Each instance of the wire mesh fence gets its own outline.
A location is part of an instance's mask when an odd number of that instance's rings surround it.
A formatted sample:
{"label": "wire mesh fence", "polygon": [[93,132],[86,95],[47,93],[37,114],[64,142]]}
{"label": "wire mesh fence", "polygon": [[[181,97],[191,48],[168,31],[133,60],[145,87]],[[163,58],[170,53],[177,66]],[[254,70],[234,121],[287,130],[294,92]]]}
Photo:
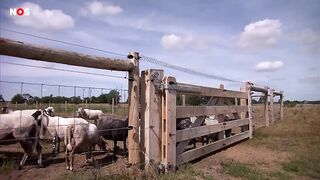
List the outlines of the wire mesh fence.
{"label": "wire mesh fence", "polygon": [[[18,116],[18,125],[14,126],[10,126],[4,120],[5,112],[1,112],[0,118],[0,135],[8,134],[9,135],[16,131],[24,131],[23,120],[23,114],[24,110],[35,110],[40,109],[42,110],[48,107],[53,107],[56,116],[63,118],[73,118],[77,116],[76,112],[80,106],[81,107],[96,110],[100,110],[107,116],[118,119],[124,120],[128,115],[128,106],[127,102],[128,94],[128,90],[123,88],[97,87],[74,86],[70,85],[60,84],[25,82],[9,81],[1,79],[0,82],[0,92],[2,100],[0,102],[1,111],[3,107],[5,107],[14,111],[21,110]],[[4,163],[11,159],[12,160],[18,162],[21,160],[22,155],[16,155],[24,152],[18,143],[21,141],[27,141],[39,139],[39,136],[29,136],[27,137],[1,137],[0,142],[0,162]],[[46,136],[41,138],[41,142],[45,156],[45,161],[55,162],[59,161],[59,157],[63,156],[62,150],[57,158],[51,156],[53,135],[46,132]],[[112,132],[113,135],[117,135],[117,132],[122,133],[131,129],[127,127],[122,128],[116,128],[99,130],[98,132],[102,134]],[[109,142],[109,150],[105,152],[108,156],[113,154],[112,141]],[[35,163],[38,159],[32,158],[29,163]],[[55,128],[59,128],[67,125],[57,124]],[[117,158],[111,156],[111,162],[115,162]],[[118,144],[123,150],[123,141]],[[103,165],[107,163],[100,162],[99,165]],[[63,141],[59,143],[63,146]],[[87,120],[92,123],[95,121]],[[50,129],[50,126],[45,127]],[[16,156],[10,156],[14,154]]]}

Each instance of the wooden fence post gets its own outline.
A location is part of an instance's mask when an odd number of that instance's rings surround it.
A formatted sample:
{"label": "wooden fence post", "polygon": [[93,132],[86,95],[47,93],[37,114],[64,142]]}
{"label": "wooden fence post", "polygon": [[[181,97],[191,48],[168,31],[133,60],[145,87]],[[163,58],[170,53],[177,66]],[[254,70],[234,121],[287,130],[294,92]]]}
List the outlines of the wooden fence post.
{"label": "wooden fence post", "polygon": [[182,106],[186,106],[186,97],[183,93],[182,98]]}
{"label": "wooden fence post", "polygon": [[283,119],[283,115],[284,111],[283,113],[284,109],[284,92],[282,91],[280,91],[281,95],[280,96],[280,121],[284,120]]}
{"label": "wooden fence post", "polygon": [[270,88],[266,87],[265,88],[267,91],[264,96],[264,113],[265,117],[266,127],[268,127],[270,123],[269,117],[268,104],[268,93],[269,89]]}
{"label": "wooden fence post", "polygon": [[67,101],[65,99],[64,109],[66,113],[67,111]]}
{"label": "wooden fence post", "polygon": [[132,64],[134,64],[134,68],[133,69],[129,71],[129,86],[128,84],[129,90],[129,124],[133,129],[129,130],[128,135],[128,141],[129,157],[128,157],[130,165],[135,165],[140,163],[139,151],[139,90],[140,92],[139,83],[140,79],[139,74],[139,53],[137,52],[129,52],[128,58],[130,59]]}
{"label": "wooden fence post", "polygon": [[[247,106],[247,99],[240,99],[240,106]],[[246,126],[241,126],[241,132],[247,131],[248,129],[248,125],[244,125]],[[246,112],[240,112],[240,118],[242,119],[246,118]],[[246,92],[246,83],[245,86],[240,88],[241,93],[242,92]]]}
{"label": "wooden fence post", "polygon": [[[218,135],[218,140],[225,139],[223,138],[227,137],[227,134],[231,134],[231,130],[227,130],[225,131],[221,131],[217,133]],[[225,118],[223,114],[218,114],[217,117],[218,117],[218,121],[219,123],[223,123],[225,120]],[[219,98],[217,104],[217,105],[221,106],[224,105],[223,102],[222,98]],[[220,84],[219,89],[220,87],[221,91],[224,91],[224,85],[222,84]]]}
{"label": "wooden fence post", "polygon": [[162,98],[162,107],[163,105],[162,112],[162,164],[165,166],[166,170],[175,170],[176,164],[176,109],[176,90],[172,88],[176,83],[176,79],[173,77],[166,77],[164,78],[165,88],[165,93]]}
{"label": "wooden fence post", "polygon": [[161,100],[162,96],[162,92],[159,87],[160,87],[164,72],[162,70],[150,69],[142,72],[141,77],[141,127],[140,150],[144,152],[140,157],[141,158],[141,162],[145,161],[145,169],[149,171],[149,167],[154,168],[161,163],[161,156],[162,124],[162,108]]}
{"label": "wooden fence post", "polygon": [[246,89],[248,97],[248,110],[249,126],[249,138],[251,139],[253,136],[253,129],[252,114],[252,107],[251,86],[252,85],[251,82],[246,82]]}
{"label": "wooden fence post", "polygon": [[114,110],[115,100],[116,99],[112,98],[112,115],[114,115]]}
{"label": "wooden fence post", "polygon": [[274,89],[269,89],[270,103],[270,107],[269,105],[270,111],[270,115],[271,123],[274,123],[274,93],[273,95]]}

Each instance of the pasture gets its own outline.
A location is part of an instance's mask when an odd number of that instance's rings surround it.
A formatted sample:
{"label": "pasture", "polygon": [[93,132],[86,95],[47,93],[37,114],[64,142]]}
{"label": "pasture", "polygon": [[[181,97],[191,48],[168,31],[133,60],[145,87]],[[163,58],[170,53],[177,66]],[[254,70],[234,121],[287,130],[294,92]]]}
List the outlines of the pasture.
{"label": "pasture", "polygon": [[48,104],[41,104],[37,106],[35,105],[37,104],[14,104],[2,103],[0,106],[7,106],[12,109],[15,110],[34,109],[41,108],[45,108],[50,106],[54,108],[55,110],[56,115],[64,117],[74,117],[75,115],[76,110],[80,107],[86,107],[90,109],[97,109],[101,110],[106,114],[113,116],[120,118],[124,118],[127,116],[128,112],[128,104],[122,104],[120,103],[116,105],[114,105],[114,114],[112,115],[112,105],[110,104],[96,103],[92,103],[84,104],[86,103],[74,104],[70,103],[64,104],[59,103],[55,104],[54,103]]}
{"label": "pasture", "polygon": [[[278,121],[267,128],[259,126],[264,123],[261,113],[260,107],[253,106],[253,119],[256,130],[253,139],[247,140],[236,145],[211,154],[203,158],[187,164],[181,167],[177,173],[158,174],[157,172],[149,172],[148,174],[135,168],[127,168],[127,159],[118,153],[115,159],[111,156],[110,146],[108,153],[104,154],[98,151],[96,156],[97,162],[96,167],[84,165],[84,156],[76,155],[75,162],[75,172],[66,172],[65,167],[63,153],[54,158],[50,157],[51,145],[49,142],[43,142],[44,150],[44,163],[46,167],[39,169],[36,164],[35,157],[29,160],[23,170],[19,171],[15,169],[17,158],[22,156],[22,152],[17,143],[9,146],[1,145],[0,148],[1,155],[0,160],[0,179],[28,179],[32,178],[43,179],[319,179],[320,177],[320,133],[320,106],[314,105],[298,105],[295,107],[285,107],[284,116],[284,121]],[[117,115],[121,115],[121,107],[119,111],[115,111]]]}

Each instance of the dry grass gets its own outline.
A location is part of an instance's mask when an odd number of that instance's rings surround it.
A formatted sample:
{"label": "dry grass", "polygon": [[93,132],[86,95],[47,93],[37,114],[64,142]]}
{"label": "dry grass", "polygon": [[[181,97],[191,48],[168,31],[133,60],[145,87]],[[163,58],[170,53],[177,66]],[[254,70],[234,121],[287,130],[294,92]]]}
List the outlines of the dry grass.
{"label": "dry grass", "polygon": [[275,151],[284,152],[288,152],[292,154],[288,161],[282,164],[282,169],[287,172],[300,176],[306,176],[312,178],[320,178],[320,132],[320,106],[315,105],[311,106],[307,105],[303,106],[299,106],[295,107],[285,108],[284,121],[275,124],[267,128],[263,128],[258,130],[253,140],[248,142],[251,146],[263,146]]}

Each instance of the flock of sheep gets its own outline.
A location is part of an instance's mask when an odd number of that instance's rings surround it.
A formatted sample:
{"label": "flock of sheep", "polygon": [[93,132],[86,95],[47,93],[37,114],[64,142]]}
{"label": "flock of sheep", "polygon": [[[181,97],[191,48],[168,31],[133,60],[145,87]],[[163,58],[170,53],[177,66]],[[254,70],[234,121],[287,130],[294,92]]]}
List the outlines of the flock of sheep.
{"label": "flock of sheep", "polygon": [[[14,111],[8,108],[4,107],[0,115],[0,144],[6,144],[19,142],[24,152],[24,156],[19,164],[19,169],[21,169],[30,155],[36,150],[38,157],[38,165],[43,168],[42,159],[42,148],[40,143],[47,133],[53,137],[53,155],[60,151],[59,142],[64,139],[66,168],[68,170],[73,170],[74,155],[77,151],[83,152],[83,151],[87,152],[86,159],[87,162],[90,157],[94,163],[94,157],[91,150],[97,145],[103,150],[106,150],[107,140],[114,140],[114,153],[117,146],[117,141],[123,141],[124,148],[124,152],[126,152],[126,140],[128,136],[128,130],[132,129],[128,125],[128,117],[124,120],[112,118],[109,117],[100,110],[95,110],[80,108],[76,111],[76,117],[70,118],[55,116],[54,110],[51,106],[45,109],[20,110]],[[196,117],[190,117],[177,119],[177,130],[191,128],[194,126]],[[229,120],[231,116],[225,115],[220,115],[207,117],[201,125],[210,125],[217,124],[220,122]],[[209,136],[204,136],[201,140],[203,144],[208,142],[209,140],[216,141],[219,134],[215,133]],[[94,119],[94,123],[87,122]],[[196,141],[194,138],[193,142],[195,147]],[[227,135],[227,130],[225,135]]]}
{"label": "flock of sheep", "polygon": [[[89,155],[85,157],[87,161],[90,157],[94,162],[94,158],[91,150],[97,144],[101,149],[106,150],[106,139],[114,141],[115,148],[118,141],[123,141],[124,145],[124,151],[126,151],[126,139],[128,135],[128,119],[124,120],[116,119],[108,117],[100,110],[92,110],[83,108],[79,108],[76,112],[78,117],[70,118],[66,118],[53,115],[55,110],[51,107],[42,110],[38,109],[26,110],[20,110],[14,111],[5,107],[0,115],[0,140],[1,144],[9,144],[19,142],[24,152],[24,156],[19,164],[19,169],[21,169],[30,155],[36,151],[38,156],[38,165],[43,168],[42,159],[42,152],[41,141],[48,132],[53,137],[53,153],[59,152],[59,143],[60,139],[64,139],[65,150],[66,170],[73,170],[74,152],[86,150]],[[96,123],[89,123],[88,120],[94,120]]]}

